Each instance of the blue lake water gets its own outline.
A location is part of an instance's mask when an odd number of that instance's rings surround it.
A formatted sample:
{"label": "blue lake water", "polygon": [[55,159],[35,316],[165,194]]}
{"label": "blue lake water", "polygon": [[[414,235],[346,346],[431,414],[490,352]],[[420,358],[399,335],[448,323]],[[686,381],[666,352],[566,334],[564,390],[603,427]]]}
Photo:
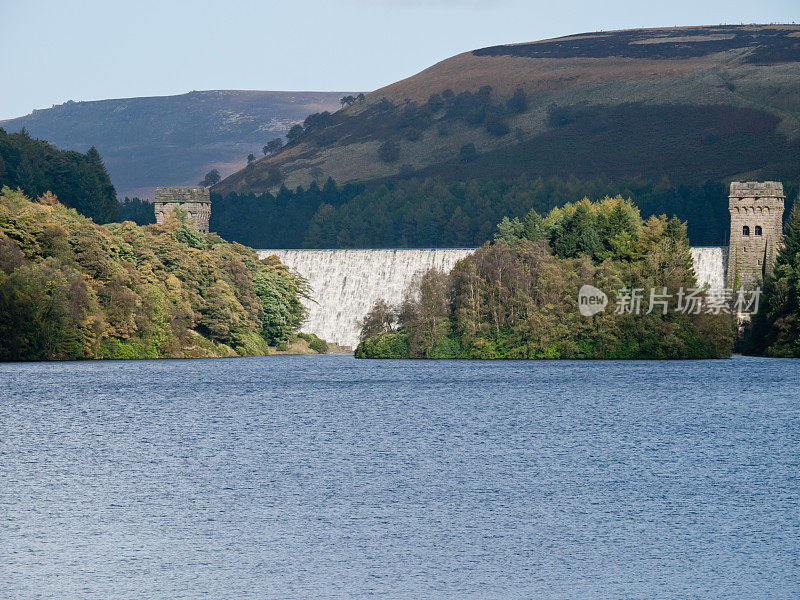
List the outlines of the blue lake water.
{"label": "blue lake water", "polygon": [[0,364],[0,598],[147,598],[280,599],[287,598],[800,598],[800,361],[741,358],[692,362],[561,362],[357,361],[348,355],[217,360]]}

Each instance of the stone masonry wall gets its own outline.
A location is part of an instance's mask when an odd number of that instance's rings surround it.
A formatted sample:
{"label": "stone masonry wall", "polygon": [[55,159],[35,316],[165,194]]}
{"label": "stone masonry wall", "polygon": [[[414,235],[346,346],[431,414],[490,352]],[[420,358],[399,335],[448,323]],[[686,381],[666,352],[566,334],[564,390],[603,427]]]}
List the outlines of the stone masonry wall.
{"label": "stone masonry wall", "polygon": [[764,274],[770,273],[775,259],[782,234],[782,220],[784,209],[784,195],[782,182],[732,182],[730,187],[729,206],[731,221],[727,281],[727,287],[740,287],[751,288],[760,284]]}
{"label": "stone masonry wall", "polygon": [[186,212],[189,219],[200,232],[208,233],[211,210],[210,192],[207,188],[199,187],[160,187],[155,190],[154,210],[157,223],[161,224],[167,216],[176,208]]}

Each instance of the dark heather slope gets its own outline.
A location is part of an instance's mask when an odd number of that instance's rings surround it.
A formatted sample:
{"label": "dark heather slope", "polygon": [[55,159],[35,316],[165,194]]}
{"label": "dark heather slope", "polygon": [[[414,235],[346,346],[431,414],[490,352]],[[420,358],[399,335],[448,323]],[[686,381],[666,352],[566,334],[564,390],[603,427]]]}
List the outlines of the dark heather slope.
{"label": "dark heather slope", "polygon": [[[784,27],[769,27],[718,26],[714,27],[690,27],[657,30],[649,29],[588,33],[537,42],[489,47],[473,51],[474,56],[514,56],[530,58],[601,58],[618,57],[648,59],[679,59],[700,57],[733,50],[746,50],[743,63],[768,64],[800,61],[800,37],[791,35],[793,29]],[[662,35],[652,35],[660,31]]]}

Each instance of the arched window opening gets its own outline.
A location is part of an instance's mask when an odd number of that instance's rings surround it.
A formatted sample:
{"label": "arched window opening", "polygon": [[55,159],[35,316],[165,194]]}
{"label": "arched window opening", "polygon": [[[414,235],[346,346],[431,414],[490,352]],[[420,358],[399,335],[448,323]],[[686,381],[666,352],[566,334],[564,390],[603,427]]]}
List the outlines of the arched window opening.
{"label": "arched window opening", "polygon": [[745,236],[749,236],[750,234],[750,230],[749,226],[745,225],[742,229],[742,235]]}
{"label": "arched window opening", "polygon": [[762,227],[758,225],[756,225],[755,228],[755,236],[762,236]]}

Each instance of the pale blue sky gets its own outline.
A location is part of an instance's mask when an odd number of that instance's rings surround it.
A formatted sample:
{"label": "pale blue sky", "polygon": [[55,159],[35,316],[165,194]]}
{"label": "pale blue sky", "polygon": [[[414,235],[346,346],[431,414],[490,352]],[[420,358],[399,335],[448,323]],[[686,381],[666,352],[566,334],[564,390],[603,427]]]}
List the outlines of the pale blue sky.
{"label": "pale blue sky", "polygon": [[800,0],[668,0],[663,2],[604,0],[523,1],[519,0],[383,0],[190,1],[0,0],[0,71],[4,88],[0,98],[0,119],[15,117],[71,99],[82,100],[184,93],[191,90],[222,89],[369,91],[412,74],[458,52],[496,44],[528,41],[579,32],[647,26],[800,21]]}

